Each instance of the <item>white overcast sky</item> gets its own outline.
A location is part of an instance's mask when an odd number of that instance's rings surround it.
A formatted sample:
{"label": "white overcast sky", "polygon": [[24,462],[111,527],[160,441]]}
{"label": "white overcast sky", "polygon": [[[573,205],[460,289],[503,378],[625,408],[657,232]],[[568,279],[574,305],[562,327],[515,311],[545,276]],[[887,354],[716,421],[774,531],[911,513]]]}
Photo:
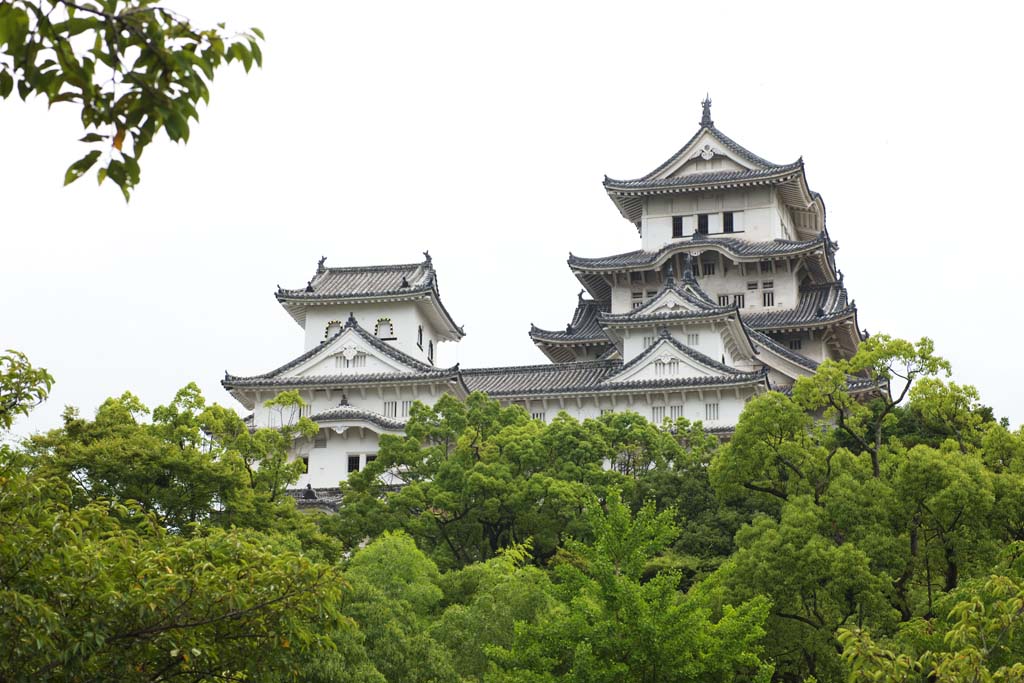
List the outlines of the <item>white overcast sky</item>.
{"label": "white overcast sky", "polygon": [[240,375],[264,372],[302,352],[302,332],[274,299],[275,286],[303,286],[322,254],[335,266],[418,261],[429,248],[438,270],[442,298],[469,335],[458,345],[443,344],[439,361],[468,367],[544,362],[526,335],[531,322],[554,329],[568,322],[580,287],[564,262],[570,252],[593,257],[639,248],[636,229],[617,213],[601,187],[602,175],[631,179],[652,170],[696,131],[704,92],[710,92],[717,127],[756,153],[780,164],[804,157],[811,187],[824,195],[831,234],[863,329],[914,339],[929,335],[954,366],[956,381],[977,385],[984,401],[1016,426],[1024,420],[1021,302],[1024,216],[1014,202],[1021,195],[1022,109],[1020,30],[1024,13],[1016,3],[554,2],[190,2],[166,0],[199,24],[221,21],[265,30],[265,69],[244,76],[239,66],[219,74],[187,147],[159,139],[144,154],[142,183],[127,207],[115,187],[97,187],[91,176],[63,189],[63,170],[84,152],[71,106],[0,100],[0,269],[0,347],[22,350],[57,377],[51,399],[15,428],[21,433],[57,426],[63,405],[77,405],[89,416],[104,398],[130,389],[151,406],[168,402],[178,387],[196,380],[209,399],[239,408],[219,385],[225,369]]}

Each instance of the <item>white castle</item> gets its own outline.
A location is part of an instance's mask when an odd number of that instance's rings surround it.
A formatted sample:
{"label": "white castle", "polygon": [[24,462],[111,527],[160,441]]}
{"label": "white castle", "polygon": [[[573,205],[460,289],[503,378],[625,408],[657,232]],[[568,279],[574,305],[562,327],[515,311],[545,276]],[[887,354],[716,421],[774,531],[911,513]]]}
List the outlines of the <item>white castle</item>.
{"label": "white castle", "polygon": [[251,412],[251,426],[275,426],[276,416],[262,404],[283,390],[298,390],[308,405],[303,411],[321,427],[315,440],[298,439],[293,454],[307,463],[301,486],[332,488],[376,456],[379,434],[402,433],[414,400],[431,404],[447,393],[461,398],[480,390],[505,404],[521,404],[535,419],[548,421],[561,411],[581,420],[613,411],[637,411],[656,423],[680,417],[702,422],[707,430],[729,434],[749,398],[769,390],[788,390],[796,378],[813,373],[821,360],[852,356],[862,338],[855,305],[850,302],[834,257],[839,245],[827,235],[822,197],[808,188],[802,159],[780,166],[751,153],[718,130],[711,119],[709,99],[705,99],[699,131],[677,152],[646,176],[632,180],[605,179],[604,188],[622,215],[637,227],[641,242],[639,250],[598,258],[569,257],[568,265],[583,286],[572,321],[562,330],[531,329],[529,335],[551,364],[471,369],[435,366],[435,350],[441,342],[458,342],[465,334],[442,303],[429,252],[419,264],[327,268],[322,258],[313,277],[303,289],[277,289],[276,298],[305,332],[304,354],[260,376],[225,376],[222,385]]}

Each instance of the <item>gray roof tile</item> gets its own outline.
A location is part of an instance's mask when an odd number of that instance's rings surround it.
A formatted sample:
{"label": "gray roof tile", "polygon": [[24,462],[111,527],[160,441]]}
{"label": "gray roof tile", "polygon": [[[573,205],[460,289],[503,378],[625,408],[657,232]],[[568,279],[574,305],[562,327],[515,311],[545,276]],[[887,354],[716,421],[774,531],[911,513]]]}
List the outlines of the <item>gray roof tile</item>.
{"label": "gray roof tile", "polygon": [[577,270],[605,271],[610,269],[650,267],[657,264],[670,254],[691,249],[694,244],[716,246],[732,256],[747,257],[789,256],[812,251],[826,245],[830,250],[835,246],[823,232],[819,237],[810,240],[802,241],[777,239],[768,241],[751,241],[727,237],[699,235],[695,238],[674,241],[655,252],[639,250],[603,257],[591,258],[580,257],[570,254],[568,261],[570,267]]}

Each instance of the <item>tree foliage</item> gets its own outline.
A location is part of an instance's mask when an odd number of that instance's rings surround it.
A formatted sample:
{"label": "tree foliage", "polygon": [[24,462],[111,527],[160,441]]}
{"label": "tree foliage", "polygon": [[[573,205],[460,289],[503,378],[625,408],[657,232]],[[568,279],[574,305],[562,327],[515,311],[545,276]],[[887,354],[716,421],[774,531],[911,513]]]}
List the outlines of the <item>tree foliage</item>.
{"label": "tree foliage", "polygon": [[6,98],[16,91],[23,101],[31,95],[45,97],[49,106],[68,102],[79,109],[84,135],[81,139],[91,150],[67,169],[64,182],[69,185],[98,164],[97,179],[101,183],[107,178],[120,188],[126,200],[140,179],[139,161],[144,150],[162,130],[171,141],[188,142],[191,121],[198,121],[198,105],[209,101],[209,88],[218,67],[237,60],[247,70],[262,63],[259,28],[236,34],[228,33],[222,23],[213,28],[195,28],[186,18],[154,0],[10,0],[0,4],[0,97]]}
{"label": "tree foliage", "polygon": [[[945,380],[947,366],[926,339],[916,345],[881,337],[848,361],[824,365],[818,375],[799,381],[791,396],[769,392],[750,401],[727,443],[684,420],[656,426],[632,412],[579,421],[563,413],[547,425],[480,395],[413,406],[405,435],[382,438],[379,457],[344,483],[339,514],[301,514],[289,493],[302,465],[288,458],[292,443],[317,433],[296,391],[272,399],[273,429],[251,429],[234,411],[207,403],[195,385],[186,385],[168,404],[150,409],[129,392],[105,401],[88,420],[69,407],[60,426],[14,447],[0,445],[0,637],[14,655],[0,663],[3,680],[249,680],[363,683],[629,681],[1022,681],[1024,592],[1024,433],[996,420],[973,387]],[[53,378],[11,351],[0,368],[5,425],[46,396]],[[864,378],[905,395],[863,393]]]}

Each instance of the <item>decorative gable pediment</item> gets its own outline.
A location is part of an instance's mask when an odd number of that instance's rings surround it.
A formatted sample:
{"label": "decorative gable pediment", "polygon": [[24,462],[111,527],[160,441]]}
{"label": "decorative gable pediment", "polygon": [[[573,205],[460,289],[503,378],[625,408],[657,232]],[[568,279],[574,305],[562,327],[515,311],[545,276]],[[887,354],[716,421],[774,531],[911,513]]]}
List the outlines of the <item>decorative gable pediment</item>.
{"label": "decorative gable pediment", "polygon": [[318,352],[304,362],[288,371],[286,375],[296,377],[347,374],[409,373],[420,371],[415,368],[387,355],[366,340],[354,328],[346,328],[336,337],[322,345]]}
{"label": "decorative gable pediment", "polygon": [[716,376],[726,377],[731,374],[726,367],[716,363],[693,350],[688,353],[679,343],[663,335],[655,344],[635,360],[623,367],[622,371],[606,380],[606,383],[697,378]]}
{"label": "decorative gable pediment", "polygon": [[754,170],[759,170],[759,167],[744,159],[726,146],[714,134],[711,129],[705,128],[675,157],[671,163],[654,175],[652,179],[676,178],[699,173]]}
{"label": "decorative gable pediment", "polygon": [[694,312],[706,309],[700,306],[683,296],[674,289],[667,289],[662,292],[643,308],[643,315],[654,314],[673,313]]}

